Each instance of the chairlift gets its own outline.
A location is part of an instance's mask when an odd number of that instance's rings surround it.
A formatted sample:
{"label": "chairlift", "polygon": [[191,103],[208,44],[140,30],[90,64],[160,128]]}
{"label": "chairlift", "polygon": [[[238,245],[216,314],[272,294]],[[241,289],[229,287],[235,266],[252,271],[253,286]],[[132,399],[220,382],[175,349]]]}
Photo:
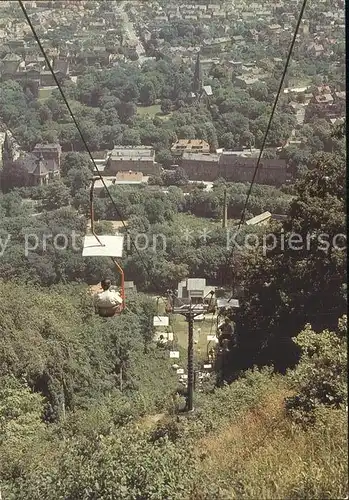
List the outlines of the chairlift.
{"label": "chairlift", "polygon": [[[171,290],[167,290],[167,297],[165,309],[166,314],[169,314],[173,312],[173,304],[174,300],[173,293]],[[171,300],[172,298],[172,302]]]}
{"label": "chairlift", "polygon": [[157,315],[153,316],[153,326],[156,327],[168,327],[169,325],[169,318],[168,316],[164,316],[159,314],[159,301],[161,298],[162,297],[157,297],[156,304],[156,314]]}
{"label": "chairlift", "polygon": [[121,287],[120,285],[121,292],[122,304],[114,308],[112,316],[119,315],[125,308],[125,287],[124,272],[120,265],[116,259],[122,257],[124,237],[120,234],[116,235],[102,235],[98,236],[95,231],[94,210],[93,202],[94,198],[94,186],[99,177],[93,177],[90,190],[90,208],[91,230],[92,235],[85,235],[82,254],[83,257],[110,257],[114,264],[121,279]]}
{"label": "chairlift", "polygon": [[218,342],[217,336],[214,334],[207,334],[207,339],[208,343],[213,342]]}
{"label": "chairlift", "polygon": [[[172,342],[172,351],[173,349],[174,335],[173,331],[170,331],[170,320],[169,316],[166,316],[160,315],[159,306],[159,301],[162,297],[158,297],[156,303],[156,314],[153,318],[153,326],[156,327],[162,327],[167,329],[166,333],[162,332],[162,336],[164,337],[164,344],[168,342]],[[170,357],[175,357],[179,358],[179,354],[178,352],[178,356],[171,351],[170,353]],[[155,333],[155,338],[157,338],[160,332]],[[166,341],[165,339],[166,336]]]}
{"label": "chairlift", "polygon": [[154,316],[153,319],[153,326],[158,327],[168,327],[169,325],[169,320],[168,316]]}
{"label": "chairlift", "polygon": [[194,316],[193,320],[195,321],[193,322],[200,322],[205,320],[205,315],[203,314],[199,314],[195,316]]}
{"label": "chairlift", "polygon": [[156,332],[154,337],[154,341],[161,345],[165,345],[168,341],[168,336],[167,332]]}

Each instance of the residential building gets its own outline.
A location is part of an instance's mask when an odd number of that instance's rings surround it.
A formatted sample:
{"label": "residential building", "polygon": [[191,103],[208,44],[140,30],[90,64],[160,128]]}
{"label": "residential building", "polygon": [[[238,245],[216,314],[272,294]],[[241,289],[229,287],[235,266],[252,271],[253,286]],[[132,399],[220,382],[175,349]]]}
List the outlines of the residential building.
{"label": "residential building", "polygon": [[59,143],[54,144],[38,144],[34,146],[33,153],[38,159],[42,156],[45,162],[46,166],[53,177],[59,177],[60,173],[61,157],[62,149]]}
{"label": "residential building", "polygon": [[282,27],[278,24],[271,24],[273,25],[269,25],[268,30],[271,34],[277,34],[281,33],[282,29]]}
{"label": "residential building", "polygon": [[161,174],[162,170],[161,166],[155,162],[155,152],[154,148],[147,146],[132,147],[116,146],[111,152],[107,161],[106,167],[104,171],[104,175],[114,175],[122,171],[141,172],[145,175],[150,175],[157,176]]}
{"label": "residential building", "polygon": [[254,84],[260,81],[259,78],[252,78],[245,76],[238,76],[237,78],[236,76],[236,81],[244,88]]}
{"label": "residential building", "polygon": [[40,74],[40,86],[44,87],[51,86],[56,86],[56,83],[51,72],[52,71],[41,71]]}
{"label": "residential building", "polygon": [[[225,152],[221,156],[219,162],[219,176],[224,177],[227,181],[234,182],[251,182],[256,168],[256,159],[242,156],[238,156],[233,153]],[[262,159],[259,165],[255,180],[256,184],[263,184],[279,186],[285,183],[287,178],[286,171],[286,161],[277,159]]]}
{"label": "residential building", "polygon": [[4,74],[11,74],[15,73],[18,69],[21,62],[21,57],[15,54],[7,54],[2,60],[2,64],[1,73]]}
{"label": "residential building", "polygon": [[178,285],[177,291],[177,295],[178,299],[180,299],[182,303],[184,302],[196,304],[201,303],[209,303],[211,298],[210,291],[215,291],[215,287],[209,286],[206,285],[206,278],[188,278],[182,281]]}
{"label": "residential building", "polygon": [[186,172],[190,180],[199,180],[214,181],[218,176],[218,169],[219,155],[214,153],[200,153],[184,152],[181,161],[181,166]]}
{"label": "residential building", "polygon": [[180,139],[172,145],[171,150],[172,154],[176,156],[181,156],[185,153],[210,153],[210,146],[206,141],[198,139]]}
{"label": "residential building", "polygon": [[307,50],[308,53],[313,56],[318,57],[322,55],[324,51],[324,48],[322,44],[317,44],[313,42],[313,43],[310,44]]}
{"label": "residential building", "polygon": [[24,168],[28,171],[29,177],[29,184],[33,186],[46,184],[50,181],[59,178],[60,174],[60,164],[61,146],[58,144],[36,145],[34,149],[33,153],[27,153],[22,151],[10,132],[8,130],[5,135],[4,143],[2,149],[2,160],[4,168],[11,168],[12,165],[15,164]]}
{"label": "residential building", "polygon": [[[213,182],[221,177],[231,182],[251,182],[255,169],[257,158],[249,157],[246,152],[242,152],[224,151],[223,153],[207,154],[184,153],[180,162],[180,166],[185,170],[190,180],[199,181]],[[286,181],[286,162],[283,160],[274,160],[262,159],[256,177],[255,182],[260,184],[277,185],[283,185]]]}
{"label": "residential building", "polygon": [[59,72],[63,74],[64,76],[68,76],[69,74],[69,67],[70,63],[66,59],[62,59],[56,58],[54,61],[53,68],[55,72]]}
{"label": "residential building", "polygon": [[[45,164],[44,158],[43,157],[41,153],[40,157],[35,160],[35,166],[33,170],[30,173],[31,180],[31,184],[35,186],[48,184],[50,179],[50,172]],[[29,165],[29,163],[26,164]]]}
{"label": "residential building", "polygon": [[139,184],[146,183],[149,177],[145,177],[142,172],[122,171],[120,171],[116,174],[115,179],[115,184]]}
{"label": "residential building", "polygon": [[335,101],[345,101],[346,99],[346,91],[340,91],[342,92],[337,92],[333,93],[335,94]]}
{"label": "residential building", "polygon": [[52,161],[46,160],[42,154],[38,155],[30,153],[21,152],[19,157],[17,157],[11,165],[4,163],[4,154],[3,157],[3,163],[4,167],[14,165],[19,166],[26,169],[29,175],[29,186],[47,185],[49,182],[58,178],[60,174],[59,170],[55,169],[55,165]]}
{"label": "residential building", "polygon": [[331,105],[333,102],[333,98],[331,94],[331,93],[327,94],[321,94],[314,96],[314,97],[316,104],[320,104]]}
{"label": "residential building", "polygon": [[114,185],[130,185],[134,186],[137,185],[139,186],[143,184],[147,184],[149,177],[144,175],[140,172],[121,172],[116,173],[116,176],[103,176],[103,183],[101,179],[95,180],[94,189],[97,194],[101,192],[104,188],[104,183],[108,188]]}

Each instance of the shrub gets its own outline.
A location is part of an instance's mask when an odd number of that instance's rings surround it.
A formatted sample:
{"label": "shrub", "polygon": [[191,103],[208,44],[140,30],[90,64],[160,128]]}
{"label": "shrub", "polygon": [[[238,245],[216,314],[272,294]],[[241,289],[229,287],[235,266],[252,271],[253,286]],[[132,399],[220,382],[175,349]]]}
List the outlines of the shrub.
{"label": "shrub", "polygon": [[303,352],[299,365],[289,376],[298,394],[286,399],[286,408],[289,415],[297,422],[314,423],[316,414],[315,410],[320,405],[339,408],[347,403],[347,355],[345,339],[340,335],[346,327],[346,316],[339,321],[338,332],[323,331],[319,334],[314,332],[309,324],[297,337],[295,341],[301,348]]}

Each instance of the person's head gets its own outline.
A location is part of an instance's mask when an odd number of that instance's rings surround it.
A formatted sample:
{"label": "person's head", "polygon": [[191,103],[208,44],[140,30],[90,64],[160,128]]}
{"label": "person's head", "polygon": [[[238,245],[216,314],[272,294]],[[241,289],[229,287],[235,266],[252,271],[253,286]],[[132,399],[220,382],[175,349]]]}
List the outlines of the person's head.
{"label": "person's head", "polygon": [[103,279],[101,282],[102,289],[105,291],[109,289],[111,285],[111,281],[108,279]]}
{"label": "person's head", "polygon": [[230,322],[229,318],[225,318],[225,324],[229,324]]}

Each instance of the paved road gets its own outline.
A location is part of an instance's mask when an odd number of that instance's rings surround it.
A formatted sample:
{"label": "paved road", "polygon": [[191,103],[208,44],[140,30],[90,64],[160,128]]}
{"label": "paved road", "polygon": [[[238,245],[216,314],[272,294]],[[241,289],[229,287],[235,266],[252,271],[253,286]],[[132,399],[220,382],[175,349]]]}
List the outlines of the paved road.
{"label": "paved road", "polygon": [[114,4],[116,10],[121,16],[123,20],[125,32],[126,39],[137,42],[136,50],[139,56],[145,53],[144,48],[137,35],[135,30],[134,25],[130,20],[128,14],[125,9],[127,4],[131,2],[124,1],[120,2],[115,1]]}

